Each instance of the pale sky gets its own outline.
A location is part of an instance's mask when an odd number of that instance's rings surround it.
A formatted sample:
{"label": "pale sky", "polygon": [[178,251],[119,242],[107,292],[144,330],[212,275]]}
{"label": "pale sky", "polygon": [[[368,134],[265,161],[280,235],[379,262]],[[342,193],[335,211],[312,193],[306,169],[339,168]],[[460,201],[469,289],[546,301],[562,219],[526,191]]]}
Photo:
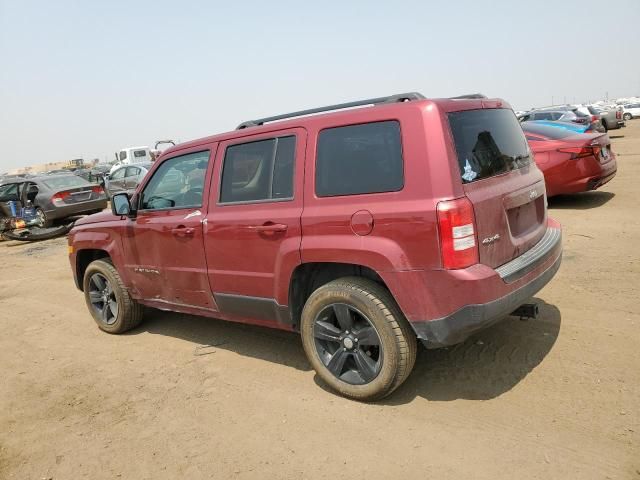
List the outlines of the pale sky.
{"label": "pale sky", "polygon": [[203,1],[56,1],[0,0],[0,172],[21,166],[82,157],[112,160],[115,151],[125,146],[150,145],[164,137],[184,141],[233,129],[241,121],[305,108],[415,90],[430,98],[478,92],[507,99],[517,110],[562,101],[573,102],[640,95],[640,0],[595,1],[590,0],[518,1],[316,1],[255,1],[227,2]]}

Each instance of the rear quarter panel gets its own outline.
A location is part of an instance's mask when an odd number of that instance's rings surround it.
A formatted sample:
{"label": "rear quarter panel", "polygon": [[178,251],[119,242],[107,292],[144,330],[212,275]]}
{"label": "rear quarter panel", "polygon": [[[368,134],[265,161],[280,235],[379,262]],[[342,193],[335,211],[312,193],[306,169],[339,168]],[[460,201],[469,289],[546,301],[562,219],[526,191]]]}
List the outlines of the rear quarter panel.
{"label": "rear quarter panel", "polygon": [[[335,262],[359,264],[380,272],[441,267],[435,207],[440,198],[450,198],[456,193],[449,164],[441,119],[436,107],[431,101],[416,102],[412,108],[391,106],[369,110],[352,110],[348,116],[319,117],[307,125],[309,135],[305,168],[304,209],[302,217],[302,262]],[[400,191],[394,192],[318,197],[315,191],[317,140],[322,129],[388,120],[400,121],[404,170],[404,186]],[[366,235],[355,235],[351,225],[353,214],[368,211],[373,219],[372,232]]]}

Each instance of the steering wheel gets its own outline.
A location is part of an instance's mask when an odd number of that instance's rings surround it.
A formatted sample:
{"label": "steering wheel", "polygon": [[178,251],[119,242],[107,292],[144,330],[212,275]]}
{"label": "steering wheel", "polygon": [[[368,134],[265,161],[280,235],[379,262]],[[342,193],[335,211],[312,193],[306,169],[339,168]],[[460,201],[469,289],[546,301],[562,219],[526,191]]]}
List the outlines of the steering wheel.
{"label": "steering wheel", "polygon": [[149,198],[145,200],[145,204],[146,208],[159,208],[154,205],[154,203],[158,201],[167,202],[171,208],[175,206],[175,201],[171,199],[167,198],[158,195],[154,195]]}

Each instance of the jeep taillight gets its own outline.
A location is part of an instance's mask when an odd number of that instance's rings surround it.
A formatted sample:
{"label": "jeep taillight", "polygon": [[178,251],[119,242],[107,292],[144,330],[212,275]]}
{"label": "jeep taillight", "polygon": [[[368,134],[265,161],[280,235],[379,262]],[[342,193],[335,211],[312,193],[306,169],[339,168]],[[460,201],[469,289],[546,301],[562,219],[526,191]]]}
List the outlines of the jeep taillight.
{"label": "jeep taillight", "polygon": [[464,197],[454,200],[442,201],[437,204],[437,212],[443,267],[447,269],[459,269],[468,267],[479,262],[473,207],[468,198]]}

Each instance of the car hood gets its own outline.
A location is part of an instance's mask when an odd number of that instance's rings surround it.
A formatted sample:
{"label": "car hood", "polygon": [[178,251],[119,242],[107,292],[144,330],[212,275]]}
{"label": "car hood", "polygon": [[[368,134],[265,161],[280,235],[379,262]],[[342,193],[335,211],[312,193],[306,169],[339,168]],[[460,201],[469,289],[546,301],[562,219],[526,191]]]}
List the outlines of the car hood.
{"label": "car hood", "polygon": [[121,218],[120,216],[116,216],[110,211],[103,211],[98,213],[86,216],[79,219],[75,222],[75,225],[82,225],[98,223],[120,220]]}

